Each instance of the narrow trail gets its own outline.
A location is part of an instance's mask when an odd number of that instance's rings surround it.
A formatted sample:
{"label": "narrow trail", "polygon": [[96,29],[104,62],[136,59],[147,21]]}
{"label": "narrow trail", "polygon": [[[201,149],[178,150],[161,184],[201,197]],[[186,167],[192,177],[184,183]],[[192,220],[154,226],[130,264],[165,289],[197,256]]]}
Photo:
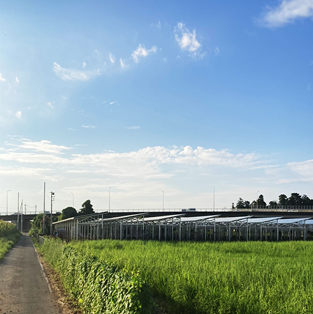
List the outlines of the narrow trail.
{"label": "narrow trail", "polygon": [[5,257],[0,263],[0,314],[18,313],[29,314],[57,314],[61,313],[58,309],[57,304],[54,299],[53,295],[50,291],[49,287],[42,270],[30,237],[23,235],[20,240],[10,252]]}

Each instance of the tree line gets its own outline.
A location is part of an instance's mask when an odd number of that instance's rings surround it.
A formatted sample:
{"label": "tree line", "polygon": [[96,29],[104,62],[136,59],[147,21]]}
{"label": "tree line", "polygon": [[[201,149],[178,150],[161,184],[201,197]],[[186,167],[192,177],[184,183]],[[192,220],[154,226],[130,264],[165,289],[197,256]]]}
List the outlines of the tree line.
{"label": "tree line", "polygon": [[[82,204],[82,208],[78,211],[73,207],[67,207],[63,209],[61,213],[59,213],[57,217],[53,216],[52,218],[53,222],[81,215],[93,214],[94,212],[93,206],[90,201],[91,200],[87,200]],[[49,235],[50,233],[50,218],[51,220],[50,214],[45,214],[45,219],[42,214],[43,213],[39,214],[33,219],[31,228],[29,234],[32,236],[36,237],[41,234]],[[43,225],[44,223],[44,227],[43,229]]]}
{"label": "tree line", "polygon": [[313,207],[313,199],[311,199],[305,194],[301,195],[298,193],[290,193],[292,194],[288,197],[284,194],[280,194],[278,198],[278,201],[274,200],[273,201],[269,201],[268,204],[265,202],[263,194],[259,195],[258,199],[251,202],[246,200],[244,200],[240,197],[235,206],[233,202],[232,207],[233,208],[241,209],[260,208],[271,208],[269,209],[292,207]]}

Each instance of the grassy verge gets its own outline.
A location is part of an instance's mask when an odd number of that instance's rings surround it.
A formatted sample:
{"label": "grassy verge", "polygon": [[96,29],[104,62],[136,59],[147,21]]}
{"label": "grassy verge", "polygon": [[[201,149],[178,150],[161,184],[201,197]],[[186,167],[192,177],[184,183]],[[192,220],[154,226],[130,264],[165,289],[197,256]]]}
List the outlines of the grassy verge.
{"label": "grassy verge", "polygon": [[9,250],[18,240],[20,236],[20,235],[16,228],[13,224],[6,222],[0,220],[0,261]]}
{"label": "grassy verge", "polygon": [[46,238],[43,244],[38,247],[39,252],[41,253],[46,262],[48,262],[59,275],[66,291],[77,302],[84,312],[89,313],[145,313],[149,312],[147,298],[149,294],[143,282],[136,271],[131,271],[125,267],[118,267],[113,263],[101,261],[95,256],[91,254],[87,255],[77,249],[58,240]]}
{"label": "grassy verge", "polygon": [[[92,310],[92,302],[88,299],[90,294],[99,308],[102,301],[107,304],[107,292],[103,295],[94,294],[100,289],[108,289],[107,285],[120,285],[107,277],[99,274],[97,270],[104,266],[105,273],[113,273],[127,282],[136,282],[133,290],[136,306],[130,310],[126,307],[125,313],[149,312],[143,309],[142,300],[153,294],[155,300],[163,305],[163,309],[155,311],[163,314],[164,307],[170,313],[313,313],[313,242],[264,243],[260,242],[232,243],[168,243],[133,241],[116,241],[110,240],[63,243],[59,241],[51,240],[49,254],[42,250],[49,260],[55,260],[57,267],[64,277],[64,283],[77,300],[84,300],[83,294],[87,294],[87,301],[80,301],[85,307],[86,312],[101,313]],[[113,292],[121,296],[110,300],[114,303],[118,300],[127,304],[132,297],[128,298],[117,289]],[[149,286],[149,296],[144,290],[139,287],[144,283]],[[107,307],[102,307],[103,314],[107,312]]]}

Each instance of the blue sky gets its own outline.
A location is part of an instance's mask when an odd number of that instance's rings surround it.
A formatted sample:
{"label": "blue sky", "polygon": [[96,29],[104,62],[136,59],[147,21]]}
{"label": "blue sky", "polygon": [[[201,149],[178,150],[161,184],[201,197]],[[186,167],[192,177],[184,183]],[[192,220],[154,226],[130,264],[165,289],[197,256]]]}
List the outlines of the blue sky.
{"label": "blue sky", "polygon": [[29,207],[42,204],[42,182],[46,180],[48,188],[56,192],[56,207],[60,209],[73,203],[78,207],[88,197],[98,210],[107,208],[109,186],[111,190],[113,208],[156,208],[162,205],[162,191],[165,191],[166,207],[211,207],[213,186],[216,191],[216,207],[228,207],[240,197],[252,200],[261,192],[267,201],[274,199],[281,193],[303,192],[312,197],[313,177],[312,144],[313,42],[311,38],[313,23],[313,1],[287,0],[283,1],[149,1],[55,1],[51,2],[25,1],[0,1],[0,192],[0,210],[6,207],[6,191],[10,189],[9,196],[10,205],[15,202],[16,192],[20,191]]}

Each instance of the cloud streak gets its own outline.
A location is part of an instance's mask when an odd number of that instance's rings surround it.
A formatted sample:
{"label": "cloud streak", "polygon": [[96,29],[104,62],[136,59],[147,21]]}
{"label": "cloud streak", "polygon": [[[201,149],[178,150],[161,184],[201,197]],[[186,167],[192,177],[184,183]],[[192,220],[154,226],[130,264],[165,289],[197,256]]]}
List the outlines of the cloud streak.
{"label": "cloud streak", "polygon": [[65,81],[88,81],[100,75],[101,75],[101,73],[100,69],[98,69],[91,71],[74,69],[62,67],[61,65],[54,61],[53,66],[53,70],[58,77]]}
{"label": "cloud streak", "polygon": [[286,24],[293,22],[298,19],[308,18],[313,17],[313,0],[283,0],[277,7],[269,9],[264,16],[262,20],[265,26],[270,27],[280,27]]}
{"label": "cloud streak", "polygon": [[156,53],[157,49],[157,47],[156,46],[152,46],[150,49],[146,49],[142,44],[139,44],[137,48],[133,51],[131,55],[134,62],[137,63],[138,63],[141,58],[145,58],[151,54]]}

